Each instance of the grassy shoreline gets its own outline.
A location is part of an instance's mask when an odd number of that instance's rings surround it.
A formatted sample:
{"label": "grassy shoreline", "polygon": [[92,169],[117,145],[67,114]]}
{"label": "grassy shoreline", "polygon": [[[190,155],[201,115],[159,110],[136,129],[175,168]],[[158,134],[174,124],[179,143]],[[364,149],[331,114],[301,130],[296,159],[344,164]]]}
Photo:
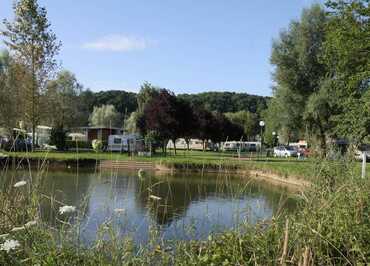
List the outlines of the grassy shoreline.
{"label": "grassy shoreline", "polygon": [[[283,158],[261,157],[257,154],[243,154],[243,158],[238,158],[235,153],[210,152],[192,151],[179,151],[177,155],[171,154],[164,156],[159,154],[151,157],[130,156],[126,154],[102,152],[98,153],[94,152],[43,152],[17,152],[5,153],[10,157],[37,160],[51,160],[59,162],[92,161],[108,160],[121,161],[128,161],[151,162],[169,169],[176,170],[215,171],[219,171],[224,170],[232,172],[236,172],[259,171],[260,174],[264,173],[278,176],[285,179],[290,178],[312,182],[316,180],[320,174],[320,159],[307,158],[303,160],[299,160],[296,158]],[[357,162],[352,162],[356,174],[360,175],[361,171],[361,163]],[[367,176],[370,177],[370,170],[367,170]],[[342,161],[332,163],[342,164]]]}
{"label": "grassy shoreline", "polygon": [[254,154],[250,157],[237,158],[234,153],[198,152],[185,152],[181,151],[176,155],[170,154],[166,156],[158,155],[151,157],[128,156],[127,154],[113,153],[77,152],[20,152],[4,153],[11,157],[38,160],[73,161],[92,160],[98,161],[103,160],[110,160],[125,161],[130,160],[144,162],[151,162],[175,170],[217,171],[225,170],[237,172],[248,171],[263,171],[275,174],[285,178],[292,177],[296,179],[311,180],[315,177],[312,176],[315,166],[314,160],[298,160],[295,158],[273,158],[259,157]]}

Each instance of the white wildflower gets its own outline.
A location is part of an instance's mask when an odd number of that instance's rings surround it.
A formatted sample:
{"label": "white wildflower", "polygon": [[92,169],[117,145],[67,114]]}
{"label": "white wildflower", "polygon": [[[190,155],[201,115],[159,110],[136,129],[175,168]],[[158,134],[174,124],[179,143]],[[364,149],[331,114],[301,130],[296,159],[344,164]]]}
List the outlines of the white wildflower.
{"label": "white wildflower", "polygon": [[59,213],[61,214],[68,213],[72,213],[76,211],[76,207],[74,206],[69,206],[65,205],[67,206],[63,206],[59,208]]}
{"label": "white wildflower", "polygon": [[161,197],[155,196],[156,195],[151,195],[148,197],[154,200],[161,200]]}
{"label": "white wildflower", "polygon": [[121,208],[117,208],[113,210],[115,211],[114,212],[118,214],[125,212],[125,209]]}
{"label": "white wildflower", "polygon": [[23,226],[19,227],[15,227],[11,229],[11,232],[15,232],[24,230],[26,228]]}
{"label": "white wildflower", "polygon": [[28,228],[37,224],[37,221],[31,221],[27,222],[24,226],[26,228]]}
{"label": "white wildflower", "polygon": [[20,181],[14,184],[15,189],[16,188],[26,185],[28,183],[25,181]]}
{"label": "white wildflower", "polygon": [[9,239],[10,240],[6,240],[3,244],[0,245],[0,250],[5,250],[3,251],[9,252],[11,250],[15,249],[20,246],[20,244],[17,240]]}

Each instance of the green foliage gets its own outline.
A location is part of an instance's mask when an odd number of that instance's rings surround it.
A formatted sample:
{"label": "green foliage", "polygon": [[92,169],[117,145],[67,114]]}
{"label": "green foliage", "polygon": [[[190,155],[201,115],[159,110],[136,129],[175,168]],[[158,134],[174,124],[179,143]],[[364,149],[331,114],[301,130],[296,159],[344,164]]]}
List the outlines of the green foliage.
{"label": "green foliage", "polygon": [[329,69],[329,74],[333,81],[331,93],[335,98],[335,102],[336,111],[333,115],[333,119],[336,123],[335,132],[357,143],[363,142],[366,137],[370,135],[368,113],[370,112],[368,92],[370,88],[370,25],[369,21],[370,17],[370,12],[369,1],[365,0],[353,0],[349,1],[326,1],[330,12],[326,40],[324,44],[324,51],[322,59]]}
{"label": "green foliage", "polygon": [[153,86],[149,83],[145,81],[143,85],[141,85],[140,90],[136,97],[137,97],[138,112],[141,113],[143,113],[146,105],[151,99],[159,94],[159,88]]}
{"label": "green foliage", "polygon": [[[39,6],[37,0],[20,0],[15,2],[14,7],[14,21],[10,22],[5,19],[4,22],[5,30],[0,33],[5,37],[4,42],[17,59],[28,71],[29,79],[23,81],[24,90],[23,95],[25,98],[25,117],[32,127],[32,132],[35,132],[35,129],[39,122],[43,107],[41,97],[45,89],[45,84],[48,78],[50,77],[56,66],[56,62],[55,58],[59,51],[61,45],[57,40],[56,36],[50,28],[50,22],[48,21],[46,9]],[[36,143],[35,138],[35,133],[32,134],[33,143]]]}
{"label": "green foliage", "polygon": [[226,116],[230,121],[243,127],[244,132],[245,136],[250,137],[252,137],[258,134],[259,130],[259,120],[257,115],[253,113],[246,111],[238,111],[240,112],[232,113],[227,113],[225,114]]}
{"label": "green foliage", "polygon": [[67,131],[62,127],[64,126],[57,126],[53,128],[52,128],[51,132],[50,141],[50,145],[54,145],[56,146],[58,150],[64,150],[67,148],[66,141],[67,136],[66,135]]}
{"label": "green foliage", "polygon": [[291,22],[288,30],[281,32],[279,39],[274,41],[271,58],[271,63],[276,66],[274,74],[274,79],[277,83],[274,92],[274,100],[270,102],[268,112],[264,114],[268,121],[274,123],[274,126],[268,126],[270,132],[277,130],[283,142],[288,142],[304,136],[305,130],[306,123],[316,123],[313,120],[305,121],[303,119],[308,97],[313,93],[319,91],[322,78],[327,74],[326,67],[320,60],[321,52],[325,36],[325,27],[327,19],[325,11],[318,5],[313,5],[311,8],[303,10],[300,20]]}
{"label": "green foliage", "polygon": [[202,106],[207,109],[211,111],[216,111],[222,113],[232,113],[242,111],[248,111],[252,113],[260,114],[262,110],[266,108],[268,97],[259,96],[255,95],[251,95],[244,93],[222,92],[203,92],[205,93],[193,94],[179,94],[178,97],[186,100],[194,106]]}
{"label": "green foliage", "polygon": [[101,91],[96,93],[90,93],[88,101],[93,101],[93,103],[90,107],[90,113],[94,106],[109,105],[113,105],[118,112],[122,115],[129,114],[137,109],[136,94],[131,92],[120,91],[114,90],[115,91],[109,90],[105,91]]}
{"label": "green foliage", "polygon": [[44,119],[52,125],[62,125],[68,128],[75,126],[79,126],[78,122],[79,114],[79,101],[78,97],[81,93],[82,87],[78,82],[74,74],[68,71],[64,70],[59,72],[55,80],[52,80],[48,82],[45,98],[45,100],[47,103],[47,111],[45,112]]}
{"label": "green foliage", "polygon": [[95,152],[101,152],[103,149],[103,142],[101,140],[95,139],[92,142],[92,148],[93,148]]}
{"label": "green foliage", "polygon": [[94,109],[92,113],[89,118],[90,126],[109,127],[115,127],[120,125],[119,113],[118,113],[113,105],[104,105],[100,107],[94,107]]}
{"label": "green foliage", "polygon": [[92,146],[90,142],[86,141],[77,141],[67,140],[66,143],[66,148],[69,149],[92,149]]}
{"label": "green foliage", "polygon": [[124,130],[127,132],[131,133],[135,133],[139,132],[138,123],[138,121],[140,114],[138,111],[133,111],[130,116],[124,121]]}

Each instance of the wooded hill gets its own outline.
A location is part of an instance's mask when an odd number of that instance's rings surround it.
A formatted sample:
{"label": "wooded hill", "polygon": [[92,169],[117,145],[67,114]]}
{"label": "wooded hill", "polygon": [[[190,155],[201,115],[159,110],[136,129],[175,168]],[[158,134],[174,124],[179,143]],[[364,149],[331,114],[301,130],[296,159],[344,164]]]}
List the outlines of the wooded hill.
{"label": "wooded hill", "polygon": [[[178,97],[187,101],[196,106],[202,106],[211,111],[216,111],[224,113],[243,111],[248,111],[252,113],[260,114],[267,106],[268,97],[246,94],[248,93],[222,92],[203,92],[205,93],[193,94],[179,94]],[[89,112],[92,112],[94,106],[98,106],[112,104],[122,115],[130,113],[137,110],[137,94],[132,92],[120,91],[102,91],[94,93],[94,92],[87,90],[82,92],[80,96],[82,103],[86,105]]]}

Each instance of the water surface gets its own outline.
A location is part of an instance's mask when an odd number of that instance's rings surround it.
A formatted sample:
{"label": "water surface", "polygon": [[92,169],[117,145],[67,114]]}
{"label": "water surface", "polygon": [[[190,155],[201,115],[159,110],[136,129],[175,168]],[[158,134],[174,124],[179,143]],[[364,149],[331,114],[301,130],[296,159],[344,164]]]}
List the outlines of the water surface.
{"label": "water surface", "polygon": [[[57,219],[63,218],[58,214],[58,208],[63,204],[77,206],[81,224],[80,228],[81,240],[86,243],[91,243],[97,238],[97,232],[107,225],[111,226],[120,236],[130,236],[138,243],[146,243],[153,231],[158,232],[163,239],[197,239],[206,238],[210,233],[217,232],[237,227],[244,223],[254,224],[263,220],[270,219],[273,215],[282,210],[290,212],[294,210],[295,204],[290,192],[285,188],[263,182],[259,182],[243,177],[220,174],[182,173],[175,174],[146,172],[143,178],[139,178],[137,171],[112,171],[100,172],[81,170],[64,171],[50,171],[43,174],[41,185],[42,193],[56,199],[52,202],[45,197],[41,206],[41,215],[43,220],[57,227]],[[7,175],[17,180],[29,178],[29,172],[12,172]],[[37,180],[37,173],[33,173],[33,178]]]}

